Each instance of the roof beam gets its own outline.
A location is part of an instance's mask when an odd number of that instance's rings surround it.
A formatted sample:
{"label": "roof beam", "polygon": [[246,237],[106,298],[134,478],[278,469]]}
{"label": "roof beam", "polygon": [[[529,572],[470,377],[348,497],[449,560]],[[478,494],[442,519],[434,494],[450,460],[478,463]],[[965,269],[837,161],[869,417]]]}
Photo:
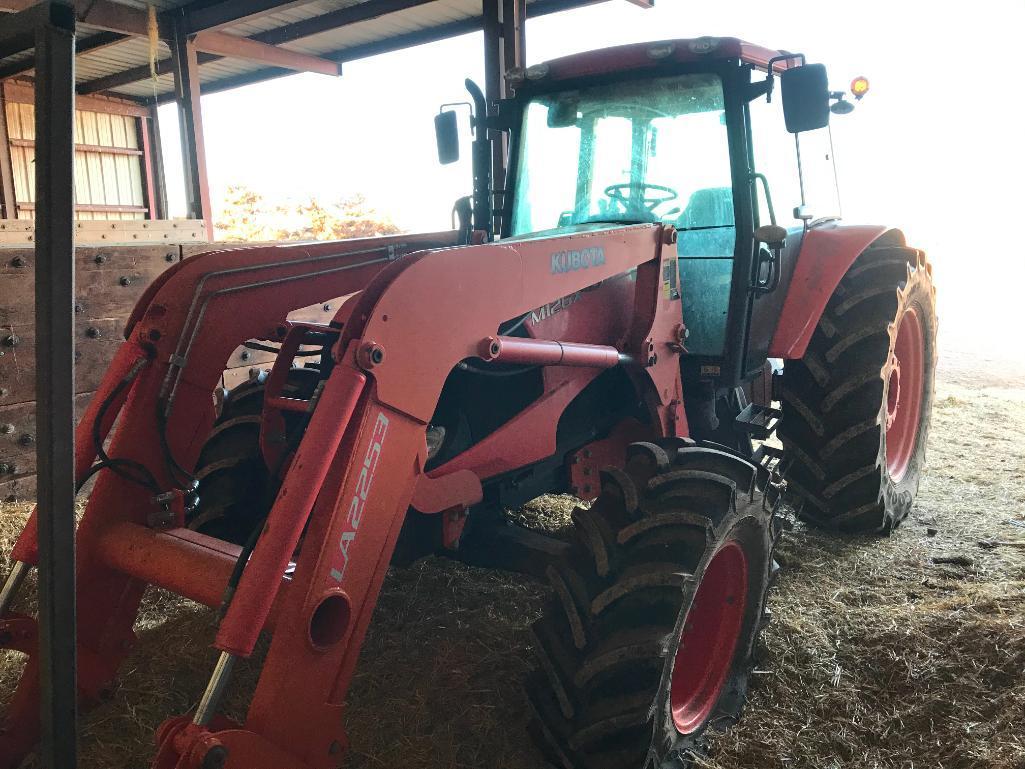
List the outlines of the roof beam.
{"label": "roof beam", "polygon": [[[341,9],[319,16],[260,33],[247,39],[272,46],[310,36],[326,30],[373,19],[386,14],[398,12],[429,3],[435,0],[369,0],[359,5]],[[76,89],[79,94],[95,93],[116,88],[150,78],[150,69],[147,65],[132,68],[115,74],[80,83]],[[156,63],[157,75],[172,73],[171,59],[164,59]],[[203,52],[198,59],[199,65],[220,59],[220,55]],[[480,20],[468,20],[476,24],[470,28],[430,39],[440,39],[480,28]],[[281,72],[270,73],[267,77],[275,77],[290,73],[283,67]],[[12,0],[0,0],[1,4]],[[329,55],[322,58],[335,59]],[[409,33],[414,36],[419,33]]]}
{"label": "roof beam", "polygon": [[361,4],[343,8],[254,35],[253,39],[273,45],[289,42],[311,36],[328,30],[374,19],[382,16],[407,10],[419,6],[429,4],[436,0],[369,0]]}
{"label": "roof beam", "polygon": [[250,39],[213,31],[206,31],[195,35],[194,44],[197,50],[226,57],[245,59],[300,72],[313,72],[333,76],[341,75],[341,65],[334,61],[285,49]]}
{"label": "roof beam", "polygon": [[[325,53],[323,57],[342,64],[427,43],[436,42],[465,34],[480,31],[483,26],[483,17],[473,17],[403,34],[382,40]],[[289,70],[278,67],[271,67],[228,77],[203,85],[202,94],[212,94],[293,74]],[[536,0],[527,6],[528,18],[532,18],[599,3],[605,0]],[[165,103],[173,100],[173,94],[162,94],[156,98],[158,103]]]}
{"label": "roof beam", "polygon": [[[316,17],[263,32],[246,39],[271,45],[277,45],[310,36],[329,29],[370,20],[386,14],[398,12],[429,3],[436,0],[369,0],[359,5],[347,7]],[[483,22],[481,16],[451,22],[434,27],[403,34],[386,39],[321,54],[319,58],[341,63],[395,51],[414,46],[438,41],[481,30]],[[282,66],[274,66],[222,79],[202,86],[202,93],[214,93],[291,74],[295,70]],[[146,79],[150,76],[150,67],[145,65],[79,84],[78,93],[82,95],[106,91]],[[534,0],[527,8],[529,18],[535,17],[600,3],[606,0]],[[157,75],[172,73],[171,59],[156,62]],[[203,52],[198,55],[199,65],[223,58],[217,54]],[[156,100],[162,104],[173,99],[173,94],[162,94]],[[12,0],[0,0],[1,4]]]}
{"label": "roof beam", "polygon": [[[80,54],[101,49],[115,44],[130,37],[116,32],[104,31],[78,40],[76,46],[76,54]],[[0,69],[0,80],[24,74],[32,71],[35,67],[35,60],[33,56],[26,60],[14,63]]]}
{"label": "roof beam", "polygon": [[179,14],[183,16],[183,28],[186,34],[192,34],[208,30],[216,30],[230,24],[287,8],[299,6],[307,3],[312,0],[198,0],[181,8],[165,12],[166,15]]}
{"label": "roof beam", "polygon": [[[77,84],[76,90],[79,95],[87,95],[110,90],[122,86],[148,79],[151,75],[150,65],[146,64]],[[155,64],[155,71],[158,76],[173,73],[173,62],[171,58],[160,59]],[[219,55],[201,52],[197,56],[199,65],[224,58]]]}

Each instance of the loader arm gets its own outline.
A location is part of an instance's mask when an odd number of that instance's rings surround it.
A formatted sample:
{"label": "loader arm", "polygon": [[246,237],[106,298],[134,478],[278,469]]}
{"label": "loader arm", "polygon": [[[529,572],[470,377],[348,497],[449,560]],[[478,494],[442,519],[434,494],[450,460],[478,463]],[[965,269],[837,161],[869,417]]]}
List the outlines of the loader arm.
{"label": "loader arm", "polygon": [[[683,434],[679,367],[680,305],[676,284],[675,231],[660,225],[645,225],[578,235],[501,244],[425,250],[391,261],[395,251],[442,244],[444,237],[367,242],[344,253],[294,254],[280,248],[204,255],[154,290],[145,311],[137,313],[132,335],[102,391],[111,392],[125,367],[144,355],[151,361],[131,384],[110,456],[126,455],[154,469],[160,481],[170,486],[174,463],[190,469],[212,421],[211,393],[226,357],[239,341],[252,337],[273,338],[288,310],[359,290],[333,352],[334,364],[214,642],[223,655],[198,713],[168,720],[160,731],[156,768],[197,767],[227,752],[227,767],[290,769],[339,767],[347,742],[342,717],[346,691],[400,528],[426,462],[425,432],[448,373],[463,359],[477,357],[503,321],[605,280],[635,271],[637,288],[627,335],[617,343],[632,376],[646,384],[643,395],[660,434]],[[181,529],[184,507],[178,494],[165,515],[154,508],[151,493],[107,471],[99,478],[78,533],[81,693],[88,699],[110,682],[132,641],[132,623],[147,582],[216,606],[239,556],[239,548]],[[235,658],[248,656],[262,630],[272,630],[272,642],[244,725],[216,716],[217,694]],[[36,739],[36,690],[31,675],[22,682],[8,732],[0,738],[0,755],[20,757]],[[472,505],[473,484],[455,472],[447,503]],[[18,557],[30,560],[35,546],[31,526],[19,542]],[[282,576],[303,538],[293,576]],[[159,412],[168,415],[166,440],[161,436]],[[77,439],[89,442],[91,426],[82,424]]]}

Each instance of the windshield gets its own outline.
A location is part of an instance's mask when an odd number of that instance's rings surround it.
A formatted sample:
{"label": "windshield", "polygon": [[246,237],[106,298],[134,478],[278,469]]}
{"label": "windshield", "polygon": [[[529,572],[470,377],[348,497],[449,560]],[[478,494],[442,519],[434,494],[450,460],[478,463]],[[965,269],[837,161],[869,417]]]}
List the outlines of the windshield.
{"label": "windshield", "polygon": [[[511,230],[512,235],[593,222],[665,222],[686,230],[729,230],[729,250],[732,254],[733,210],[730,167],[722,85],[718,75],[701,73],[599,85],[541,96],[529,103],[524,113]],[[717,252],[725,245],[710,245]]]}

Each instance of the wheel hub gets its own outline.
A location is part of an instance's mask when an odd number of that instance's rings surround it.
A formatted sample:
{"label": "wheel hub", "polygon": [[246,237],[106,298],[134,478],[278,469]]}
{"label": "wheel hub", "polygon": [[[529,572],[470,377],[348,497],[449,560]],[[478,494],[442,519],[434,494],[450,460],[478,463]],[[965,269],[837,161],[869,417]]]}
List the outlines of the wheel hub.
{"label": "wheel hub", "polygon": [[675,657],[671,679],[670,706],[675,727],[682,735],[694,732],[707,720],[719,698],[732,664],[742,627],[748,588],[748,571],[746,555],[738,542],[732,540],[719,549],[707,566],[685,621],[685,625]]}
{"label": "wheel hub", "polygon": [[887,408],[886,427],[888,431],[896,420],[897,412],[897,408],[900,398],[900,361],[895,357],[891,357],[890,368],[890,374],[887,389]]}
{"label": "wheel hub", "polygon": [[918,314],[912,306],[905,310],[900,319],[887,382],[886,441],[886,458],[888,471],[895,481],[900,481],[906,472],[916,447],[924,385],[924,335]]}

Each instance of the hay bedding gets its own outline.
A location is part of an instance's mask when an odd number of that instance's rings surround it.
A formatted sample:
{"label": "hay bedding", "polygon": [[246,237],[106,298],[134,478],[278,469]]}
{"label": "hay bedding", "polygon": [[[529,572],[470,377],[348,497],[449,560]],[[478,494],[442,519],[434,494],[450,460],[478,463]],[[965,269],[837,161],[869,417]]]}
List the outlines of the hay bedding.
{"label": "hay bedding", "polygon": [[[1020,450],[1025,391],[1015,389],[1025,378],[980,381],[971,366],[956,367],[944,370],[934,420],[929,472],[912,516],[892,539],[835,541],[796,523],[780,553],[786,566],[773,602],[774,620],[765,636],[765,650],[742,725],[715,739],[710,769],[810,769],[1025,768],[1025,549],[1013,545],[1025,542],[1025,465]],[[526,708],[517,682],[530,663],[528,626],[541,608],[544,592],[526,579],[431,559],[407,570],[394,570],[387,581],[351,692],[348,720],[352,741],[350,768],[540,769],[543,765],[525,735]],[[153,729],[166,714],[182,712],[195,704],[213,664],[211,612],[154,590],[147,598],[138,626],[140,640],[109,700],[83,717],[82,769],[147,768]],[[573,500],[549,496],[521,512],[524,519],[550,529],[564,528]],[[0,515],[0,546],[4,558],[28,509],[7,504]],[[259,670],[254,663],[238,674],[229,707],[240,714]],[[0,658],[0,700],[6,700],[20,663],[11,656]],[[986,549],[978,541],[1001,543]]]}

